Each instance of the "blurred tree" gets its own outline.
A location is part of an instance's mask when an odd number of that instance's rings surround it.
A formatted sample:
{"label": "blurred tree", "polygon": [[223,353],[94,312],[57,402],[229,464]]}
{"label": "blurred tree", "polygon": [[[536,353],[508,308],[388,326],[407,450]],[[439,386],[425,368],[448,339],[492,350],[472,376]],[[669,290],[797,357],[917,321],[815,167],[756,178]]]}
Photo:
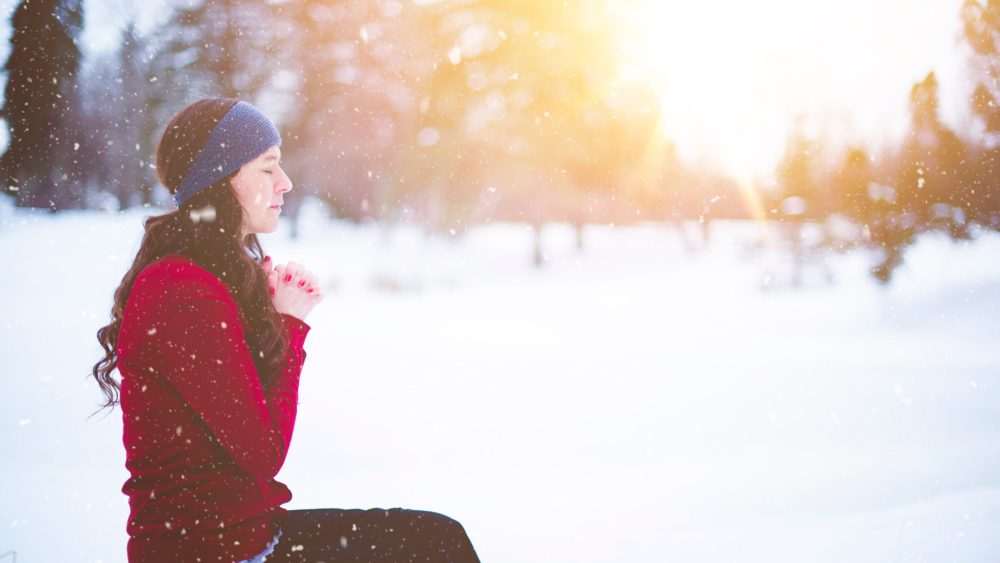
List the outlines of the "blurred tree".
{"label": "blurred tree", "polygon": [[148,205],[153,203],[153,189],[157,182],[153,159],[163,126],[159,119],[157,109],[165,106],[167,101],[161,92],[163,85],[158,83],[145,37],[139,35],[134,24],[130,23],[122,37],[122,43],[119,52],[119,67],[122,73],[122,84],[127,87],[122,90],[122,106],[125,112],[123,131],[131,142],[122,142],[125,176],[122,180],[131,197],[125,198],[125,207],[136,205]]}
{"label": "blurred tree", "polygon": [[997,179],[998,166],[1000,162],[1000,87],[1000,13],[1000,0],[965,0],[961,10],[965,43],[970,47],[969,67],[975,83],[971,103],[973,114],[979,118],[982,131],[973,164],[966,208],[969,215],[969,220],[995,230],[1000,230],[1000,183]]}
{"label": "blurred tree", "polygon": [[[475,0],[431,3],[422,7],[420,28],[431,31],[433,65],[428,79],[421,81],[417,144],[403,163],[396,192],[407,199],[425,200],[424,212],[434,229],[460,230],[467,222],[499,219],[529,222],[536,227],[535,262],[540,262],[540,225],[553,219],[577,223],[601,215],[606,221],[624,208],[634,215],[635,207],[628,203],[633,186],[649,190],[650,183],[629,183],[625,169],[648,154],[645,147],[658,120],[655,104],[643,104],[641,93],[617,86],[616,27],[609,20],[605,2],[598,0],[571,0],[554,4],[528,1]],[[628,97],[626,104],[615,105],[620,97]]]}
{"label": "blurred tree", "polygon": [[935,75],[932,71],[919,83],[912,88],[910,97],[911,129],[902,149],[902,159],[896,182],[897,204],[901,212],[914,214],[914,220],[921,228],[944,227],[956,238],[965,238],[966,234],[966,219],[970,204],[966,174],[966,147],[964,142],[941,122],[939,116],[938,85]]}
{"label": "blurred tree", "polygon": [[100,53],[89,57],[87,62],[81,69],[79,78],[84,126],[83,130],[86,141],[80,146],[79,157],[85,171],[88,206],[106,208],[122,208],[124,204],[111,169],[118,166],[118,162],[110,163],[109,154],[122,139],[114,127],[122,87],[117,58],[114,53]]}
{"label": "blurred tree", "polygon": [[873,178],[869,154],[862,148],[858,147],[850,147],[846,152],[843,163],[836,172],[831,186],[835,202],[834,209],[849,218],[862,225],[867,224],[871,219],[872,202],[869,193]]}
{"label": "blurred tree", "polygon": [[980,149],[974,160],[975,165],[972,174],[970,194],[970,222],[974,222],[990,229],[1000,231],[1000,181],[997,180],[997,176],[1000,171],[1000,147],[994,147],[984,150]]}
{"label": "blurred tree", "polygon": [[[884,157],[863,165],[859,162],[860,155],[853,151],[848,153],[847,160],[838,177],[843,192],[839,194],[842,202],[846,198],[856,201],[859,196],[854,190],[860,189],[860,184],[867,180],[867,203],[858,210],[844,210],[863,227],[861,242],[875,250],[875,260],[870,272],[881,284],[888,284],[898,266],[902,263],[905,248],[913,242],[918,233],[914,214],[904,212],[899,204],[897,183],[901,164],[904,160],[903,148],[899,147],[889,151]],[[858,215],[851,215],[852,211],[857,211]]]}
{"label": "blurred tree", "polygon": [[777,166],[776,176],[779,190],[772,196],[777,199],[771,203],[770,208],[778,210],[779,232],[783,241],[787,244],[791,260],[791,284],[795,287],[800,286],[807,257],[803,239],[803,225],[806,220],[817,220],[822,216],[823,210],[819,204],[820,192],[816,168],[815,143],[803,133],[802,118],[798,117],[787,142],[784,156]]}
{"label": "blurred tree", "polygon": [[100,165],[93,178],[102,188],[118,198],[121,206],[156,203],[154,189],[157,184],[151,161],[163,126],[177,110],[200,98],[219,96],[243,99],[256,103],[269,85],[274,74],[270,57],[276,43],[274,25],[259,25],[264,21],[274,23],[272,2],[257,0],[238,2],[201,0],[173,8],[167,20],[152,31],[141,35],[131,21],[123,32],[118,51],[109,58],[95,62],[92,76],[88,77],[88,119],[98,127],[96,135],[102,137],[98,154],[93,157]]}
{"label": "blurred tree", "polygon": [[404,131],[411,130],[416,108],[412,83],[421,77],[420,48],[425,39],[414,26],[413,7],[401,2],[387,1],[372,3],[290,3],[285,10],[286,27],[281,30],[282,57],[296,74],[294,101],[296,108],[287,124],[290,173],[300,186],[299,196],[310,193],[327,200],[337,214],[357,220],[379,216],[384,211],[386,186],[393,181],[392,171],[403,150]]}
{"label": "blurred tree", "polygon": [[567,136],[563,156],[569,179],[568,207],[570,220],[578,226],[588,222],[611,222],[622,224],[638,220],[662,217],[665,206],[664,173],[672,174],[677,163],[673,147],[669,145],[659,129],[660,113],[658,96],[646,82],[616,84],[606,95],[583,106],[577,122],[568,124],[572,134]]}
{"label": "blurred tree", "polygon": [[803,118],[798,117],[787,142],[785,152],[778,166],[776,173],[778,184],[777,200],[774,206],[780,210],[783,220],[797,221],[805,219],[817,220],[825,216],[826,211],[820,185],[817,156],[818,144],[807,136],[803,130]]}
{"label": "blurred tree", "polygon": [[152,195],[156,180],[152,163],[158,126],[149,108],[157,106],[160,87],[155,80],[151,83],[148,40],[139,34],[133,22],[129,22],[122,33],[118,51],[98,56],[82,76],[83,90],[83,105],[88,119],[93,125],[87,128],[87,135],[93,138],[84,156],[89,164],[91,181],[116,198],[120,209],[153,203]]}
{"label": "blurred tree", "polygon": [[0,159],[0,175],[5,193],[16,197],[17,205],[27,207],[45,207],[53,210],[82,207],[84,192],[77,153],[83,140],[79,127],[81,115],[77,86],[80,52],[77,41],[83,23],[83,8],[81,0],[25,0],[19,3],[12,16],[11,52],[5,66],[8,75],[1,114],[5,119],[10,132],[7,150]]}
{"label": "blurred tree", "polygon": [[138,204],[147,205],[152,203],[152,191],[157,182],[152,165],[160,125],[156,120],[152,108],[163,103],[161,95],[157,91],[161,86],[152,80],[148,51],[145,47],[145,38],[138,34],[134,22],[130,22],[124,31],[118,54],[121,85],[120,98],[121,102],[119,130],[124,138],[118,143],[121,175],[117,181],[124,189],[119,193],[128,194],[121,198],[123,208]]}
{"label": "blurred tree", "polygon": [[1000,31],[1000,0],[965,0],[960,11],[963,24],[963,36],[967,45],[971,48],[970,66],[975,73],[972,106],[973,112],[982,119],[987,133],[995,135],[1000,133],[1000,106],[997,101],[1000,94]]}
{"label": "blurred tree", "polygon": [[274,19],[275,11],[267,0],[197,0],[175,8],[169,20],[157,33],[158,42],[153,66],[164,74],[155,76],[161,88],[182,89],[188,102],[204,97],[215,96],[237,98],[252,101],[268,83],[274,71],[269,61],[276,48]]}
{"label": "blurred tree", "polygon": [[[122,32],[118,49],[109,53],[99,53],[92,57],[81,73],[82,108],[87,124],[83,134],[88,140],[80,150],[81,162],[85,163],[89,184],[96,185],[98,190],[114,197],[118,208],[154,204],[172,206],[165,190],[156,191],[157,182],[153,161],[155,148],[164,125],[179,108],[194,100],[177,82],[185,79],[187,70],[170,51],[176,44],[176,29],[171,21],[158,28],[141,34],[133,21],[129,21]],[[107,199],[96,199],[94,204],[104,206],[111,205]]]}
{"label": "blurred tree", "polygon": [[910,96],[911,130],[895,158],[895,171],[890,185],[875,185],[870,218],[868,224],[872,244],[880,251],[873,273],[880,282],[889,283],[894,271],[902,262],[905,250],[921,232],[938,229],[946,231],[953,239],[968,238],[968,220],[971,200],[969,196],[974,187],[968,176],[967,148],[964,142],[939,120],[938,85],[934,72],[930,72],[923,80],[912,87]]}

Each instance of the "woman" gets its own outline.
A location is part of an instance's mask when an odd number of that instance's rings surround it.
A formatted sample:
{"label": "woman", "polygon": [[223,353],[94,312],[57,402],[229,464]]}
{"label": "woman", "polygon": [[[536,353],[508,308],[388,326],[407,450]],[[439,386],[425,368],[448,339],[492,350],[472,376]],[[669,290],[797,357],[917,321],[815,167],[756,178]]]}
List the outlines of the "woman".
{"label": "woman", "polygon": [[[296,262],[275,266],[264,253],[256,234],[276,231],[284,194],[293,188],[281,165],[280,136],[273,124],[252,105],[232,99],[205,99],[189,105],[172,118],[162,134],[156,153],[157,176],[174,196],[178,210],[145,220],[145,233],[135,260],[115,293],[112,322],[97,333],[106,355],[92,370],[112,408],[120,395],[127,468],[131,475],[122,488],[130,503],[128,561],[344,561],[479,561],[461,524],[438,513],[409,510],[286,510],[280,506],[293,496],[285,485],[274,479],[285,459],[295,424],[300,373],[307,354],[302,346],[311,327],[304,320],[324,296],[315,275]],[[120,385],[109,375],[116,367],[121,375]]]}

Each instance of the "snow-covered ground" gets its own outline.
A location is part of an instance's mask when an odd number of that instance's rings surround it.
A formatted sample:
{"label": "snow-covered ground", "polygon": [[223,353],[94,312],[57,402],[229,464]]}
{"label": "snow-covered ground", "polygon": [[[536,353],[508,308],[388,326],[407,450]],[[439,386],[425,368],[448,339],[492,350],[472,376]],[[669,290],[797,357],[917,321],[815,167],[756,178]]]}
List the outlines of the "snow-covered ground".
{"label": "snow-covered ground", "polygon": [[[714,224],[707,250],[689,253],[675,229],[663,226],[589,227],[579,253],[569,228],[557,225],[544,230],[546,266],[530,267],[531,232],[521,225],[476,228],[460,238],[427,240],[411,229],[329,223],[308,207],[298,242],[289,239],[289,224],[263,241],[277,262],[300,261],[326,282],[329,297],[311,316],[296,437],[280,478],[296,495],[286,507],[408,507],[442,512],[462,521],[484,562],[996,562],[1000,550],[1000,235],[984,235],[971,244],[928,236],[912,248],[892,287],[877,287],[866,272],[870,257],[860,251],[825,258],[837,282],[793,289],[760,282],[775,267],[775,254],[753,250],[759,227],[742,223]],[[126,478],[119,409],[89,418],[102,396],[88,373],[101,354],[94,334],[108,319],[113,291],[137,248],[144,212],[32,214],[7,208],[0,222],[2,316],[0,338],[0,553],[16,549],[18,562],[125,562],[127,501],[120,488]]]}

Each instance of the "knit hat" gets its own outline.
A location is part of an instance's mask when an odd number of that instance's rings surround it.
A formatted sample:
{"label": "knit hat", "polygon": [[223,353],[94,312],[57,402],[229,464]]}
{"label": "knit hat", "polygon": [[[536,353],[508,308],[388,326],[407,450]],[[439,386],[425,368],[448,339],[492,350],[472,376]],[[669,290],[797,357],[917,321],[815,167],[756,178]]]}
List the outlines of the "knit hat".
{"label": "knit hat", "polygon": [[281,135],[271,121],[252,105],[243,101],[238,101],[215,126],[174,194],[174,200],[178,208],[189,199],[218,180],[236,171],[245,164],[253,160],[272,147],[281,145]]}

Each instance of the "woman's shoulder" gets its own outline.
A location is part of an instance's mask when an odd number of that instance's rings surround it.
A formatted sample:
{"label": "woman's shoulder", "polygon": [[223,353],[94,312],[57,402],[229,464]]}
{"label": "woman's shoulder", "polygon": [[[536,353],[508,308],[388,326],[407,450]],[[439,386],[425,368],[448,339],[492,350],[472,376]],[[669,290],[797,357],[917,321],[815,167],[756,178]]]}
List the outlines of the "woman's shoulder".
{"label": "woman's shoulder", "polygon": [[[172,252],[145,265],[136,278],[126,301],[119,337],[119,357],[136,353],[147,346],[160,342],[160,337],[151,338],[159,330],[161,336],[168,333],[171,325],[182,333],[187,331],[194,318],[201,318],[201,313],[206,302],[214,302],[238,314],[238,307],[221,280],[190,257]],[[195,312],[195,317],[187,316]]]}
{"label": "woman's shoulder", "polygon": [[214,282],[220,285],[223,283],[216,276],[202,266],[191,257],[177,253],[169,253],[153,261],[142,269],[137,279],[153,280],[163,282],[181,283],[188,282]]}
{"label": "woman's shoulder", "polygon": [[214,296],[219,297],[228,297],[228,291],[221,280],[190,257],[177,253],[171,253],[163,256],[144,267],[137,277],[132,292],[141,295],[170,297],[174,299],[194,298]]}

